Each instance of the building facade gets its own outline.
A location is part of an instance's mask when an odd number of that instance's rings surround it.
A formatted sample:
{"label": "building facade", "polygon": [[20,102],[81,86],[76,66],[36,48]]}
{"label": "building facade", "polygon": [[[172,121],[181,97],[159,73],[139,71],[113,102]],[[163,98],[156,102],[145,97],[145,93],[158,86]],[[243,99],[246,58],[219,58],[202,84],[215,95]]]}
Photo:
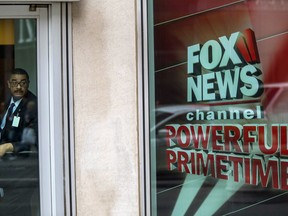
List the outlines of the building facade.
{"label": "building facade", "polygon": [[73,2],[73,57],[75,120],[75,163],[77,210],[78,215],[140,215],[140,185],[139,181],[140,167],[138,137],[138,71],[137,58],[138,54],[137,41],[137,1],[90,1]]}
{"label": "building facade", "polygon": [[[206,215],[251,214],[273,212],[278,215],[287,215],[288,163],[288,135],[286,95],[287,80],[286,76],[287,38],[288,27],[287,20],[288,1],[284,0],[223,0],[219,1],[203,0],[194,1],[154,0],[141,1],[74,0],[0,1],[0,113],[1,118],[0,169],[0,216],[4,210],[18,216],[20,212],[33,216],[90,215]],[[23,197],[17,204],[10,202],[16,197]],[[14,111],[8,112],[12,103]]]}

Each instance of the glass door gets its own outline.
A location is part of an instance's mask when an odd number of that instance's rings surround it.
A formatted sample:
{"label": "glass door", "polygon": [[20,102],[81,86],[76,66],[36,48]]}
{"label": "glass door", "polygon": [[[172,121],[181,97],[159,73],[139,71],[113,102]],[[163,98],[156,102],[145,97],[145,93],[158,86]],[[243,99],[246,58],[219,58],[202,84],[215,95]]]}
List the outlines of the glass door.
{"label": "glass door", "polygon": [[48,158],[49,152],[44,153],[45,150],[43,140],[47,140],[43,134],[42,129],[37,125],[43,124],[43,114],[47,108],[42,107],[48,106],[48,102],[40,103],[40,98],[47,95],[47,85],[42,83],[47,82],[48,60],[48,51],[47,47],[48,41],[47,8],[43,8],[31,11],[29,5],[9,6],[0,5],[0,117],[1,133],[0,142],[0,215],[20,216],[36,216],[40,215],[40,204],[45,200],[45,196],[40,200],[40,192],[45,184],[49,187],[45,182],[40,180],[43,176],[43,170],[45,167],[43,160]]}

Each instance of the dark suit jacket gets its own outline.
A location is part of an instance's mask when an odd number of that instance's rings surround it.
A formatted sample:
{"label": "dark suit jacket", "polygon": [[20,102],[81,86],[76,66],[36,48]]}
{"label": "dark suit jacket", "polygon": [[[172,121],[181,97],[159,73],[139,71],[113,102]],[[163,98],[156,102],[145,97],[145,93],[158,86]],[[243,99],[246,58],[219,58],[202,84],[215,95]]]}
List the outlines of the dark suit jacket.
{"label": "dark suit jacket", "polygon": [[[38,155],[30,152],[23,154],[16,154],[23,151],[29,151],[32,145],[37,145],[38,140],[37,107],[37,97],[30,92],[25,96],[22,100],[14,112],[11,121],[7,121],[4,128],[2,129],[1,134],[0,145],[4,143],[11,142],[14,148],[14,154],[6,154],[0,162],[1,184],[0,185],[4,190],[4,197],[0,199],[0,215],[31,215],[31,198],[35,190],[35,189],[39,187],[38,177],[39,179],[38,168],[39,170],[38,161]],[[0,121],[1,121],[6,112],[10,102],[9,100],[1,116]],[[19,116],[19,123],[12,125],[14,116]],[[12,182],[11,179],[15,179]]]}
{"label": "dark suit jacket", "polygon": [[[14,153],[18,153],[18,152],[30,150],[31,145],[37,145],[38,139],[38,131],[37,108],[37,99],[35,95],[29,91],[26,95],[22,100],[14,112],[12,116],[12,121],[7,121],[4,128],[2,129],[1,134],[0,145],[4,143],[11,142],[14,148]],[[12,126],[14,116],[20,117],[18,127]],[[1,122],[9,105],[10,99],[4,111],[1,115]],[[33,138],[36,142],[32,143],[28,140],[33,140]],[[24,137],[27,136],[32,136],[33,133],[35,137]]]}

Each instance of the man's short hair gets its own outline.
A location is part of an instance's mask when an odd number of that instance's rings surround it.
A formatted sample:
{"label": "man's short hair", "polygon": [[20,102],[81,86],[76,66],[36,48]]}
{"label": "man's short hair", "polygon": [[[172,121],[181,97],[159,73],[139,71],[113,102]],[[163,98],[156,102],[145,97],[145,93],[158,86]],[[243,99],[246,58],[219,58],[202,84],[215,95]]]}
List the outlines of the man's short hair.
{"label": "man's short hair", "polygon": [[11,75],[19,74],[22,75],[26,75],[28,82],[29,80],[29,76],[26,70],[25,70],[21,68],[17,68],[13,69],[10,73],[9,77],[10,79]]}

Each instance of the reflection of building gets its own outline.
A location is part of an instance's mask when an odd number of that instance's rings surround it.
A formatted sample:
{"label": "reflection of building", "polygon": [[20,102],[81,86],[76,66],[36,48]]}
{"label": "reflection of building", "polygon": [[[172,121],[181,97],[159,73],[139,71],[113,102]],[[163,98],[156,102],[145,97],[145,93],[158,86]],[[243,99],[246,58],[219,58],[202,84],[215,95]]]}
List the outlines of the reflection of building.
{"label": "reflection of building", "polygon": [[33,32],[34,32],[33,29],[35,28],[35,24],[32,20],[28,20],[20,19],[19,22],[19,34],[17,42],[20,44],[27,43],[29,43],[36,40],[36,38]]}

